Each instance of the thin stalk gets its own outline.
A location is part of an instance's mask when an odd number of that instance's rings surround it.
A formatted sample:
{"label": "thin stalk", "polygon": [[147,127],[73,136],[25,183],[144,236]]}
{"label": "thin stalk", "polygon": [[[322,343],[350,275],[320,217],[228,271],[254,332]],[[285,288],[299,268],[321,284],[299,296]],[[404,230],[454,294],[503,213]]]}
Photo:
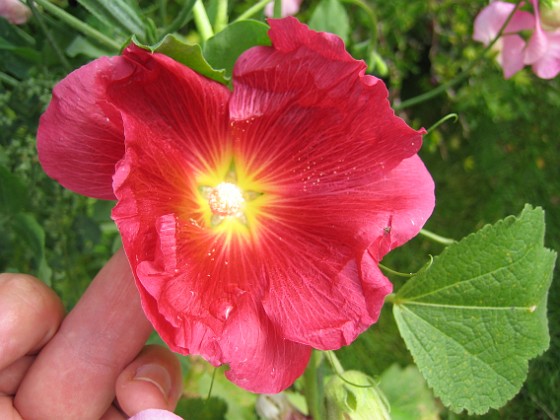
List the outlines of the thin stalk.
{"label": "thin stalk", "polygon": [[282,12],[282,0],[274,0],[273,17],[276,18],[281,18]]}
{"label": "thin stalk", "polygon": [[217,33],[224,29],[228,23],[228,0],[218,0],[217,7],[216,16],[214,24],[214,32]]}
{"label": "thin stalk", "polygon": [[191,13],[193,9],[190,5],[190,1],[185,1],[183,6],[181,10],[177,16],[167,27],[163,29],[163,36],[171,33],[176,32],[184,26],[188,22]]}
{"label": "thin stalk", "polygon": [[410,273],[406,273],[398,272],[380,263],[378,263],[378,266],[384,271],[394,275],[402,277],[409,278],[413,277],[416,274]]}
{"label": "thin stalk", "polygon": [[320,420],[324,419],[323,390],[323,379],[319,367],[321,360],[321,356],[319,352],[315,350],[313,350],[307,367],[303,375],[304,383],[304,390],[305,398],[311,418],[315,420]]}
{"label": "thin stalk", "polygon": [[68,72],[72,71],[72,67],[55,39],[45,23],[43,18],[36,8],[34,0],[28,0],[27,2],[29,7],[31,10],[34,17],[37,21],[41,29],[54,51],[65,70]]}
{"label": "thin stalk", "polygon": [[159,0],[158,3],[158,8],[160,20],[162,23],[164,25],[167,19],[167,0]]}
{"label": "thin stalk", "polygon": [[214,35],[214,33],[205,8],[201,0],[197,0],[193,8],[193,12],[195,24],[203,41],[205,41],[210,38]]}
{"label": "thin stalk", "polygon": [[253,16],[257,13],[261,11],[270,1],[271,0],[262,0],[257,3],[248,9],[236,18],[234,22],[241,20],[247,19]]}
{"label": "thin stalk", "polygon": [[451,119],[455,120],[452,122],[456,122],[458,119],[458,114],[454,113],[450,113],[445,116],[432,125],[429,129],[427,129],[428,134],[447,121],[447,120]]}
{"label": "thin stalk", "polygon": [[54,5],[47,0],[32,0],[36,3],[43,7],[49,13],[58,18],[69,26],[73,28],[100,44],[114,50],[119,51],[122,46],[117,42],[71,15],[62,9]]}
{"label": "thin stalk", "polygon": [[19,83],[19,81],[11,76],[3,72],[0,72],[0,82],[13,87],[17,86]]}
{"label": "thin stalk", "polygon": [[456,77],[441,85],[425,93],[404,101],[392,107],[397,111],[413,106],[431,99],[436,96],[443,93],[453,86],[467,78],[471,71],[485,56],[487,52],[491,50],[500,37],[504,34],[505,29],[511,20],[516,11],[520,8],[521,0],[516,3],[515,8],[514,8],[504,23],[496,36],[484,50],[480,53],[478,57],[474,60],[460,73]]}
{"label": "thin stalk", "polygon": [[447,246],[458,242],[453,239],[444,237],[436,234],[425,229],[421,229],[419,233],[424,236],[434,241]]}

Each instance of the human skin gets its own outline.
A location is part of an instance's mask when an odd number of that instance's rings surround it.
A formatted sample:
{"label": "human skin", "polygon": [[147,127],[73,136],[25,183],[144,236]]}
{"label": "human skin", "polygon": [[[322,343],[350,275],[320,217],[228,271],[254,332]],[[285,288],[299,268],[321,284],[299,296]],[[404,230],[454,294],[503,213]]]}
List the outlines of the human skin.
{"label": "human skin", "polygon": [[181,393],[182,379],[179,362],[171,352],[160,346],[143,346],[152,329],[143,313],[130,269],[123,252],[119,251],[98,274],[74,309],[65,318],[63,307],[55,293],[40,281],[30,276],[19,274],[0,274],[0,418],[15,419],[75,418],[86,419],[124,419],[148,408],[173,410]]}

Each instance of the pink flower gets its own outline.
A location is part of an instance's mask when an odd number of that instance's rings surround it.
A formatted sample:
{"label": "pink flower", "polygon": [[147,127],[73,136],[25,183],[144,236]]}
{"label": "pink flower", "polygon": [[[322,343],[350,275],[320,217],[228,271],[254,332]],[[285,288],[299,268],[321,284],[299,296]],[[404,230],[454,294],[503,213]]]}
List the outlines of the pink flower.
{"label": "pink flower", "polygon": [[385,297],[393,287],[377,266],[386,253],[417,235],[434,207],[433,181],[417,154],[424,131],[411,130],[390,108],[385,87],[379,79],[365,74],[365,64],[350,57],[338,36],[311,31],[293,18],[269,20],[272,47],[255,47],[242,54],[233,71],[233,92],[161,54],[152,54],[131,44],[119,57],[101,58],[75,71],[55,87],[52,102],[41,119],[38,135],[39,158],[46,172],[70,189],[89,196],[119,200],[113,211],[147,316],[171,349],[184,354],[199,354],[215,365],[229,363],[228,379],[253,392],[275,393],[289,386],[304,370],[312,348],[327,350],[347,345],[377,320]]}
{"label": "pink flower", "polygon": [[31,10],[19,0],[0,0],[0,16],[8,20],[12,24],[20,25],[26,23],[31,15]]}
{"label": "pink flower", "polygon": [[[283,17],[292,16],[298,13],[301,4],[304,0],[282,0],[281,11],[281,16]],[[273,17],[274,1],[272,1],[266,5],[264,11],[265,16]]]}
{"label": "pink flower", "polygon": [[[532,65],[533,72],[540,78],[549,79],[556,77],[560,71],[560,31],[547,31],[542,28],[538,0],[531,0],[535,14],[519,10],[516,11],[504,31],[502,37],[495,43],[495,48],[498,52],[498,61],[502,67],[506,79],[514,75],[526,65]],[[498,1],[495,1],[482,10],[475,20],[473,39],[481,42],[485,45],[489,45],[496,37],[509,16],[515,8],[515,4]],[[518,33],[525,30],[533,30],[532,35],[527,43]]]}
{"label": "pink flower", "polygon": [[[505,29],[504,34],[496,43],[494,47],[498,52],[497,59],[503,70],[506,79],[512,76],[524,67],[524,50],[526,46],[526,42],[518,33],[523,30],[528,30],[534,28],[534,16],[530,13],[517,10]],[[488,46],[496,37],[509,16],[515,8],[515,4],[499,1],[494,1],[481,11],[475,19],[473,39],[480,42]]]}
{"label": "pink flower", "polygon": [[532,65],[532,71],[539,77],[545,79],[551,79],[557,76],[560,72],[560,30],[550,31],[543,30],[539,10],[539,4],[538,0],[532,0],[535,16],[535,28],[526,48],[524,60],[525,64]]}

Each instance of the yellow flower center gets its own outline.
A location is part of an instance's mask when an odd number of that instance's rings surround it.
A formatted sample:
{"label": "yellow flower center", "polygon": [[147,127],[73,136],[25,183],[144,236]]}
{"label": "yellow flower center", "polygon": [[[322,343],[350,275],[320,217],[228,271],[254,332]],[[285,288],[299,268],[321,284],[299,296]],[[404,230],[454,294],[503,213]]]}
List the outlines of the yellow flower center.
{"label": "yellow flower center", "polygon": [[223,182],[210,190],[208,194],[208,203],[213,214],[222,217],[226,217],[231,216],[240,217],[245,203],[241,189],[235,184],[228,182]]}

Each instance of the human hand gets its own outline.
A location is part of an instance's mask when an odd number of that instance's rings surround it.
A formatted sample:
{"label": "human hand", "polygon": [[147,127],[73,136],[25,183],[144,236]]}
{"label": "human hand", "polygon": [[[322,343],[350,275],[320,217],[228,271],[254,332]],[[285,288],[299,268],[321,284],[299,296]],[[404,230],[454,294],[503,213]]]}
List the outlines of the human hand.
{"label": "human hand", "polygon": [[74,309],[64,319],[64,311],[60,300],[52,290],[35,278],[20,274],[0,274],[0,419],[124,419],[148,408],[174,409],[181,393],[182,379],[179,361],[170,351],[159,346],[143,346],[152,329],[143,313],[130,269],[123,252],[119,251],[98,274]]}

